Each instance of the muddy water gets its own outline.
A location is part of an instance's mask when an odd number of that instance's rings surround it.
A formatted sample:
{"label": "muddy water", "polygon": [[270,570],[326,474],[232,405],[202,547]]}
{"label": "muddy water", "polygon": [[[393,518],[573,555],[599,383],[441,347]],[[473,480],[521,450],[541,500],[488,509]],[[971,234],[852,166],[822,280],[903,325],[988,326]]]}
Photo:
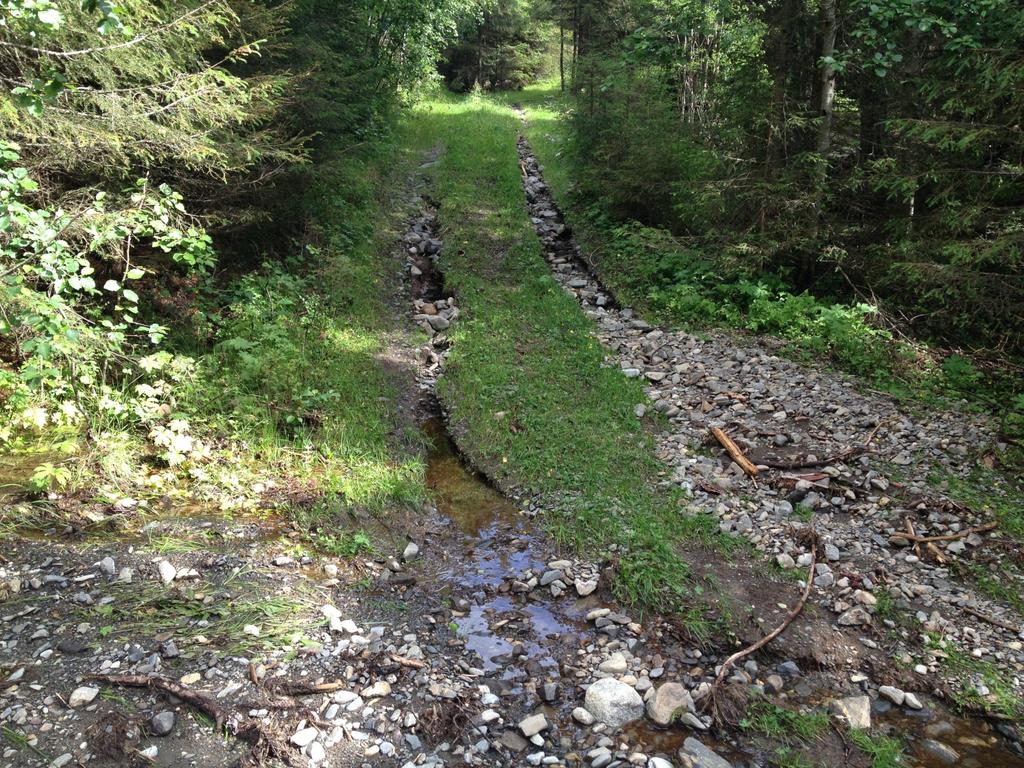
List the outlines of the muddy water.
{"label": "muddy water", "polygon": [[0,456],[0,505],[10,503],[30,490],[30,482],[35,469],[45,463],[59,464],[64,456],[52,453],[25,453]]}
{"label": "muddy water", "polygon": [[542,600],[509,592],[505,586],[529,569],[540,572],[550,558],[544,556],[538,538],[515,506],[463,463],[438,416],[426,421],[422,429],[429,440],[427,483],[432,492],[440,518],[456,528],[462,545],[460,556],[448,563],[438,576],[467,601],[457,607],[458,633],[469,650],[479,655],[481,668],[506,680],[521,680],[538,670],[553,681],[558,678],[558,650],[573,651],[586,627],[583,617],[596,603],[591,600]]}
{"label": "muddy water", "polygon": [[[905,763],[916,768],[941,768],[952,765],[962,768],[1024,768],[1024,758],[1007,750],[1004,742],[986,722],[957,718],[945,713],[926,711],[918,713],[893,707],[876,714],[875,721],[880,728],[904,739],[908,754]],[[952,762],[942,749],[935,746],[935,742],[950,748],[957,754],[958,758]]]}

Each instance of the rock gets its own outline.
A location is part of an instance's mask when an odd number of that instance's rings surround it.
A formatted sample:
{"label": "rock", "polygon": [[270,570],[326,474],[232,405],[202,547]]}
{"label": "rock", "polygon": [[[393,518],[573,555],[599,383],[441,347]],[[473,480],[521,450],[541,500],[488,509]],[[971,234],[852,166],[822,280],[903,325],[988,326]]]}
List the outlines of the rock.
{"label": "rock", "polygon": [[381,698],[390,695],[392,691],[391,685],[386,681],[378,681],[363,689],[361,693],[362,697],[366,699]]}
{"label": "rock", "polygon": [[575,583],[575,587],[577,594],[581,597],[585,597],[593,593],[597,588],[599,582],[595,579],[590,579],[586,580],[582,579],[577,579]]}
{"label": "rock", "polygon": [[905,692],[904,697],[904,704],[909,708],[917,710],[923,709],[923,705],[916,696],[915,694],[909,692]]}
{"label": "rock", "polygon": [[402,554],[402,559],[407,562],[415,558],[420,552],[418,545],[413,542],[409,542],[406,546]]}
{"label": "rock", "polygon": [[897,706],[902,706],[905,699],[905,694],[903,691],[892,686],[881,686],[879,689],[879,694],[890,701]]}
{"label": "rock", "polygon": [[582,707],[576,707],[572,712],[572,717],[574,720],[582,725],[587,726],[592,725],[595,721],[595,717],[586,709]]}
{"label": "rock", "polygon": [[161,560],[157,566],[158,573],[160,580],[163,584],[168,585],[173,581],[177,573],[177,569],[167,560]]}
{"label": "rock", "polygon": [[794,559],[788,554],[783,553],[776,556],[776,561],[779,566],[784,569],[793,569],[796,565]]}
{"label": "rock", "polygon": [[838,617],[837,624],[844,626],[852,626],[867,625],[871,624],[871,617],[864,607],[857,606],[847,610]]}
{"label": "rock", "polygon": [[173,730],[176,720],[176,716],[174,712],[165,710],[156,714],[151,718],[150,725],[150,731],[154,736],[161,737],[168,735]]}
{"label": "rock", "polygon": [[76,654],[86,652],[90,647],[84,642],[76,638],[67,638],[59,642],[57,647],[62,653],[69,654]]}
{"label": "rock", "polygon": [[547,729],[549,725],[545,715],[541,713],[537,713],[522,720],[519,724],[519,729],[527,739]]}
{"label": "rock", "polygon": [[778,693],[782,691],[784,687],[784,680],[779,674],[772,674],[767,677],[765,681],[765,689],[770,693]]}
{"label": "rock", "polygon": [[68,698],[68,704],[72,709],[88,705],[97,697],[100,691],[99,688],[86,686],[82,686],[75,689]]}
{"label": "rock", "polygon": [[312,743],[319,736],[319,731],[314,727],[307,727],[297,731],[290,739],[290,742],[301,749]]}
{"label": "rock", "polygon": [[102,573],[108,576],[113,576],[116,572],[116,567],[114,559],[110,556],[103,558],[100,562],[99,567]]}
{"label": "rock", "polygon": [[679,683],[670,682],[664,684],[657,688],[647,701],[646,706],[647,715],[656,724],[666,726],[681,716],[683,712],[694,710],[694,703],[687,689]]}
{"label": "rock", "polygon": [[585,697],[585,708],[597,719],[614,728],[618,728],[643,716],[645,708],[640,695],[629,685],[611,678],[603,678],[593,683],[587,690]]}
{"label": "rock", "polygon": [[849,728],[854,730],[867,729],[871,728],[871,699],[867,696],[852,696],[831,702],[831,708],[834,713],[846,720]]}
{"label": "rock", "polygon": [[311,763],[316,764],[323,762],[326,757],[326,751],[323,745],[315,741],[306,748],[306,753]]}
{"label": "rock", "polygon": [[614,653],[611,657],[603,662],[599,666],[599,671],[612,674],[623,674],[628,668],[628,664],[622,653]]}
{"label": "rock", "polygon": [[731,763],[720,756],[695,738],[687,737],[680,751],[680,755],[685,758],[689,758],[694,768],[732,768]]}
{"label": "rock", "polygon": [[960,757],[959,753],[949,746],[941,742],[926,738],[920,741],[920,748],[930,757],[941,764],[950,765],[954,765],[959,761]]}
{"label": "rock", "polygon": [[499,740],[502,745],[514,752],[522,752],[529,746],[529,742],[513,730],[507,730],[502,735]]}

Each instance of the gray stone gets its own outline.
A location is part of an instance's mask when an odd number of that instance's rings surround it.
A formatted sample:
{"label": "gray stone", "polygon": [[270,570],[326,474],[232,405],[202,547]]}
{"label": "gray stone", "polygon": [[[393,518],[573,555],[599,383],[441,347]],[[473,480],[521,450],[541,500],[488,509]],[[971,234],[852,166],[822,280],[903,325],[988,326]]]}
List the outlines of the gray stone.
{"label": "gray stone", "polygon": [[615,729],[644,716],[644,705],[640,696],[631,686],[611,678],[604,678],[593,683],[587,690],[585,697],[585,708],[597,719]]}
{"label": "gray stone", "polygon": [[689,758],[694,768],[732,768],[732,764],[693,737],[687,737],[679,754],[685,758]]}
{"label": "gray stone", "polygon": [[153,735],[160,737],[168,735],[173,729],[176,721],[176,714],[172,711],[163,711],[156,714],[151,718],[150,725],[150,730]]}
{"label": "gray stone", "polygon": [[99,695],[99,688],[86,686],[82,686],[75,689],[68,698],[68,705],[72,708],[76,708],[88,705]]}
{"label": "gray stone", "polygon": [[683,712],[694,710],[694,704],[689,692],[679,683],[670,682],[659,686],[647,700],[646,709],[648,717],[658,725],[668,725],[681,716]]}
{"label": "gray stone", "polygon": [[949,765],[954,765],[959,761],[960,755],[951,747],[941,742],[931,739],[924,739],[920,741],[920,747],[930,757],[942,764]]}
{"label": "gray stone", "polygon": [[599,670],[606,673],[613,674],[623,674],[628,668],[628,664],[624,656],[620,653],[615,653],[599,665]]}
{"label": "gray stone", "polygon": [[545,715],[541,712],[527,717],[519,723],[519,729],[525,737],[529,738],[547,729],[549,725]]}
{"label": "gray stone", "polygon": [[849,727],[854,730],[867,729],[871,728],[871,699],[867,696],[851,696],[831,702],[831,708],[834,713],[845,719]]}

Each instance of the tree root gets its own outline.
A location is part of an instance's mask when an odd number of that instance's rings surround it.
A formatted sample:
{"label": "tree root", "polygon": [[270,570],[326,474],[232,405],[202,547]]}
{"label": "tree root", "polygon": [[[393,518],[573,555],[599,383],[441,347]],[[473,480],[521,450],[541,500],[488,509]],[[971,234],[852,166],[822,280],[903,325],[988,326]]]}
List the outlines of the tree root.
{"label": "tree root", "polygon": [[794,608],[790,611],[780,625],[767,635],[751,645],[731,655],[723,662],[717,675],[705,700],[704,709],[711,708],[713,717],[718,718],[719,707],[716,701],[716,697],[726,676],[735,663],[763,648],[781,635],[802,611],[807,601],[812,587],[817,561],[817,551],[816,536],[811,535],[815,542],[812,547],[812,560],[809,567],[808,574],[801,596]]}
{"label": "tree root", "polygon": [[175,696],[212,719],[218,731],[224,731],[252,746],[250,751],[239,759],[238,768],[256,768],[265,764],[268,758],[278,759],[288,766],[298,765],[293,758],[291,749],[283,737],[258,720],[250,717],[241,718],[235,716],[207,695],[163,676],[98,674],[86,676],[86,680],[106,683],[110,685],[150,689]]}

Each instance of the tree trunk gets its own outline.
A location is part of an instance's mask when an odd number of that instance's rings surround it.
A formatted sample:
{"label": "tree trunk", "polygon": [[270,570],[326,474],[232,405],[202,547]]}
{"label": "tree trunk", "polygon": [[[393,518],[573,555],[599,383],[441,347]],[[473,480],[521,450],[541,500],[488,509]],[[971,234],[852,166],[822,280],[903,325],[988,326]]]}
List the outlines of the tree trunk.
{"label": "tree trunk", "polygon": [[565,93],[565,31],[564,16],[560,13],[559,24],[560,42],[559,57],[560,91]]}
{"label": "tree trunk", "polygon": [[821,117],[818,133],[816,149],[823,162],[823,168],[831,145],[836,75],[833,59],[835,51],[836,29],[836,0],[821,0],[821,21],[822,41],[820,71],[820,100],[819,109]]}

